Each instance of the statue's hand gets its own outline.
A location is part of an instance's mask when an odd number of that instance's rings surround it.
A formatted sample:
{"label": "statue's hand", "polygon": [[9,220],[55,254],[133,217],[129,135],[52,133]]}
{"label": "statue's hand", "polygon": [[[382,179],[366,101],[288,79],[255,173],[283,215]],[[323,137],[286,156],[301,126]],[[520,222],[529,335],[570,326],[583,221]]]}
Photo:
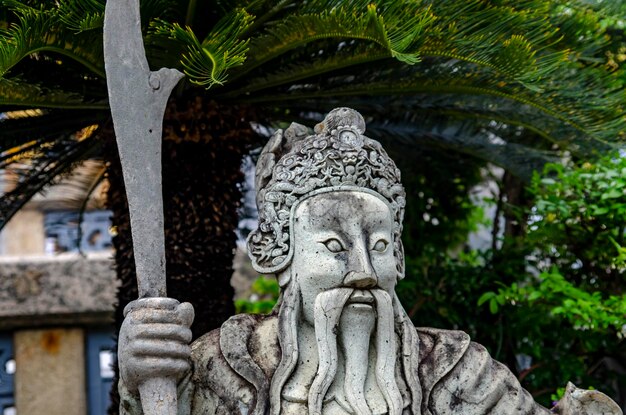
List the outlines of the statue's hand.
{"label": "statue's hand", "polygon": [[563,415],[623,415],[623,413],[617,404],[606,395],[596,390],[585,390],[577,388],[571,382],[567,385],[565,394],[553,410],[556,414]]}
{"label": "statue's hand", "polygon": [[124,311],[125,318],[120,330],[118,345],[118,361],[121,379],[131,392],[136,392],[140,383],[149,378],[160,377],[168,377],[178,381],[190,368],[190,348],[189,343],[192,337],[190,326],[193,321],[194,315],[193,307],[188,303],[182,303],[170,298],[142,298],[128,304]]}

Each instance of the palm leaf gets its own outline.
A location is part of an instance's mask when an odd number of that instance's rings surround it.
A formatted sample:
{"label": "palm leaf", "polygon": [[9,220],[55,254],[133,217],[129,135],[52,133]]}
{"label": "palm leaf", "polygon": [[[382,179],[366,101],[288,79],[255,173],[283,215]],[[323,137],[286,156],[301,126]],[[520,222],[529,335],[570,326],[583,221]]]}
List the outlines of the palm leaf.
{"label": "palm leaf", "polygon": [[44,111],[39,110],[23,110],[12,113],[6,113],[0,119],[0,154],[25,145],[30,142],[44,142],[54,140],[60,137],[69,135],[90,125],[97,124],[109,118],[109,114],[105,112],[66,110],[51,110]]}
{"label": "palm leaf", "polygon": [[32,157],[29,164],[26,168],[15,167],[12,171],[12,175],[15,179],[14,183],[6,183],[5,186],[10,186],[14,188],[0,197],[0,230],[13,215],[36,194],[40,192],[47,186],[61,179],[63,174],[67,174],[79,162],[96,154],[99,150],[100,142],[92,137],[79,141],[72,138],[56,141],[53,145],[42,147],[40,152]]}
{"label": "palm leaf", "polygon": [[102,29],[104,21],[104,1],[94,0],[61,0],[59,3],[59,11],[60,21],[69,29],[77,33],[84,31]]}
{"label": "palm leaf", "polygon": [[432,2],[433,13],[437,16],[438,22],[428,32],[420,51],[425,56],[435,56],[453,58],[491,68],[504,77],[527,84],[540,83],[542,76],[552,72],[557,64],[567,57],[567,51],[549,51],[549,47],[559,40],[557,27],[552,26],[547,17],[545,7],[538,6],[536,2],[517,2],[515,7],[506,4],[496,5],[479,0],[469,0],[462,4],[442,2]]}
{"label": "palm leaf", "polygon": [[235,76],[240,77],[267,62],[295,49],[316,41],[332,38],[339,40],[357,39],[375,43],[387,51],[388,55],[406,63],[412,64],[419,61],[419,53],[409,50],[417,37],[432,20],[429,8],[417,7],[410,9],[404,9],[404,16],[401,20],[399,6],[386,8],[379,12],[375,4],[368,4],[363,12],[359,12],[357,8],[348,6],[333,8],[326,12],[287,16],[268,29],[267,33],[253,39],[250,44],[249,62],[247,62],[244,70]]}
{"label": "palm leaf", "polygon": [[194,33],[189,27],[183,28],[176,23],[169,23],[162,20],[156,20],[151,25],[154,36],[164,36],[178,41],[186,46],[186,52],[182,57],[182,64],[185,74],[189,77],[191,82],[209,88],[214,85],[222,85],[226,79],[226,71],[232,67],[243,64],[249,43],[238,39],[241,33],[245,31],[251,25],[253,17],[243,10],[238,10],[221,20],[203,41],[199,42]]}
{"label": "palm leaf", "polygon": [[4,77],[11,68],[28,56],[41,52],[53,52],[69,57],[99,76],[104,77],[102,54],[102,46],[97,33],[86,32],[80,34],[68,35],[61,23],[59,9],[47,9],[42,5],[37,8],[31,7],[14,0],[1,0],[0,4],[10,8],[16,14],[18,21],[11,24],[7,30],[0,31],[0,78]]}
{"label": "palm leaf", "polygon": [[261,72],[260,76],[254,76],[247,79],[247,83],[234,90],[225,93],[217,92],[216,96],[225,98],[238,97],[258,91],[285,85],[291,86],[300,81],[330,73],[336,73],[342,69],[355,67],[359,65],[381,60],[389,57],[389,53],[378,45],[364,44],[344,45],[338,50],[322,54],[311,60],[290,59],[288,63],[279,63],[276,70],[265,74]]}
{"label": "palm leaf", "polygon": [[[346,101],[353,97],[396,96],[399,101],[410,100],[413,95],[448,95],[453,94],[457,96],[457,107],[462,108],[468,100],[481,96],[489,102],[507,100],[533,109],[532,113],[526,110],[525,116],[541,117],[547,116],[552,118],[552,125],[567,125],[578,130],[585,140],[590,139],[600,145],[618,141],[624,135],[622,110],[624,97],[619,87],[612,90],[599,87],[595,71],[582,74],[569,70],[562,75],[560,81],[547,82],[544,91],[535,91],[515,82],[509,83],[499,78],[489,69],[457,61],[438,62],[430,60],[410,67],[397,65],[387,61],[361,69],[356,76],[352,73],[341,76],[336,76],[322,84],[316,83],[305,84],[285,90],[269,91],[252,96],[245,102],[284,105],[279,103],[309,100],[339,98]],[[557,85],[570,85],[571,92],[562,90]],[[580,100],[581,91],[586,91],[588,98]],[[620,85],[620,81],[615,79],[614,84]],[[609,105],[601,106],[600,101]],[[557,136],[558,131],[552,129]]]}
{"label": "palm leaf", "polygon": [[85,109],[108,109],[108,103],[104,101],[92,101],[77,93],[64,90],[59,88],[49,87],[37,83],[27,82],[19,78],[15,77],[10,79],[4,78],[0,78],[0,105],[5,106],[20,106],[42,108],[64,108],[68,109],[72,108],[80,110]]}
{"label": "palm leaf", "polygon": [[557,160],[557,153],[538,150],[530,147],[508,142],[498,135],[491,133],[479,128],[470,121],[456,121],[449,118],[439,119],[432,117],[426,120],[421,118],[412,120],[408,117],[403,121],[387,121],[383,123],[371,122],[368,126],[368,133],[382,140],[400,142],[406,146],[419,148],[423,147],[463,153],[505,168],[514,175],[528,182],[532,177],[533,172],[543,167],[547,162],[553,162]]}

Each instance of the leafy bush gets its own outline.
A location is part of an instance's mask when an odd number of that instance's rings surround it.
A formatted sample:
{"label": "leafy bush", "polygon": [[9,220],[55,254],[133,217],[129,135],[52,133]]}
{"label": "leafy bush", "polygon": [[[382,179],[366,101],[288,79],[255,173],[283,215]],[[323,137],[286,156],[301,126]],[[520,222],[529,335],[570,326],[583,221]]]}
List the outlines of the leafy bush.
{"label": "leafy bush", "polygon": [[534,200],[532,207],[522,211],[521,217],[528,216],[528,233],[521,241],[526,251],[526,273],[519,275],[514,283],[497,282],[501,287],[481,296],[477,304],[486,304],[494,315],[500,315],[511,322],[507,329],[515,334],[515,353],[526,355],[534,362],[520,377],[534,390],[544,390],[562,385],[567,379],[586,387],[594,387],[615,395],[618,388],[626,386],[625,372],[626,356],[624,344],[626,335],[626,270],[624,240],[626,221],[626,159],[614,154],[593,163],[585,162],[579,165],[548,164],[541,175],[536,173],[528,190]]}
{"label": "leafy bush", "polygon": [[[519,224],[520,233],[512,236],[506,233],[490,250],[476,251],[458,243],[480,222],[480,209],[458,209],[469,202],[468,191],[476,180],[475,174],[455,175],[454,165],[446,175],[433,173],[418,188],[433,200],[427,213],[442,223],[455,225],[437,229],[423,220],[424,206],[415,202],[415,193],[410,194],[407,203],[417,207],[407,212],[407,227],[410,231],[405,236],[407,275],[398,288],[400,298],[416,325],[465,330],[476,341],[486,346],[494,358],[507,364],[539,402],[548,407],[569,380],[581,387],[599,389],[614,397],[626,386],[626,346],[626,310],[624,229],[626,219],[626,160],[614,155],[595,162],[572,165],[548,164],[542,174],[535,175],[526,192],[527,205],[503,206],[511,221]],[[446,208],[446,200],[455,200],[457,208]],[[455,190],[453,183],[464,185]]]}
{"label": "leafy bush", "polygon": [[236,300],[235,303],[236,312],[239,313],[266,314],[270,313],[277,301],[279,293],[279,287],[275,278],[271,277],[271,278],[260,276],[253,283],[251,287],[251,294],[249,298]]}

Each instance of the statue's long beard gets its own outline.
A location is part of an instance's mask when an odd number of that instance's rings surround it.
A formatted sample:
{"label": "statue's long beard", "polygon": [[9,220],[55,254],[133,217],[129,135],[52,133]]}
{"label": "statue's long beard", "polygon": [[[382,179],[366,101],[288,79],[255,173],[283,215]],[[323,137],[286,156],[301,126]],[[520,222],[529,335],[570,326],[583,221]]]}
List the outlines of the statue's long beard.
{"label": "statue's long beard", "polygon": [[[337,288],[319,294],[315,300],[314,319],[319,358],[319,366],[309,392],[308,403],[310,415],[321,415],[325,396],[337,373],[338,353],[337,331],[340,327],[345,363],[345,375],[344,388],[346,399],[356,415],[369,415],[373,414],[365,399],[364,388],[367,375],[369,342],[374,323],[374,313],[370,322],[362,322],[358,325],[340,324],[346,303],[354,290],[350,288]],[[402,411],[402,398],[395,379],[396,349],[396,337],[394,329],[394,318],[392,301],[388,293],[382,290],[370,290],[375,297],[376,323],[375,335],[376,353],[376,381],[387,405],[387,413],[391,415],[400,415]]]}

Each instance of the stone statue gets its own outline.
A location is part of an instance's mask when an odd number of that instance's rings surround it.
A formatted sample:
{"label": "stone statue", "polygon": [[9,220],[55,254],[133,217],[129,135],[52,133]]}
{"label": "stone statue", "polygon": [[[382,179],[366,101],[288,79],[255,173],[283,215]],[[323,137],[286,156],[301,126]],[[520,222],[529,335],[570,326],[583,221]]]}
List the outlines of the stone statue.
{"label": "stone statue", "polygon": [[[236,315],[219,329],[208,333],[189,346],[192,307],[167,298],[138,299],[127,307],[119,341],[121,414],[142,414],[136,387],[144,377],[169,376],[178,380],[178,414],[305,415],[380,415],[494,415],[551,414],[549,410],[538,405],[507,368],[491,358],[484,347],[471,341],[465,332],[414,327],[395,294],[395,284],[405,275],[401,236],[405,197],[399,171],[378,142],[364,136],[365,122],[359,113],[345,107],[332,110],[311,136],[302,125],[292,124],[285,132],[279,130],[266,145],[258,162],[256,179],[259,228],[248,237],[248,249],[254,268],[262,274],[276,274],[282,292],[272,315]],[[557,409],[563,415],[623,415],[615,403],[597,391],[591,397],[572,386]]]}

